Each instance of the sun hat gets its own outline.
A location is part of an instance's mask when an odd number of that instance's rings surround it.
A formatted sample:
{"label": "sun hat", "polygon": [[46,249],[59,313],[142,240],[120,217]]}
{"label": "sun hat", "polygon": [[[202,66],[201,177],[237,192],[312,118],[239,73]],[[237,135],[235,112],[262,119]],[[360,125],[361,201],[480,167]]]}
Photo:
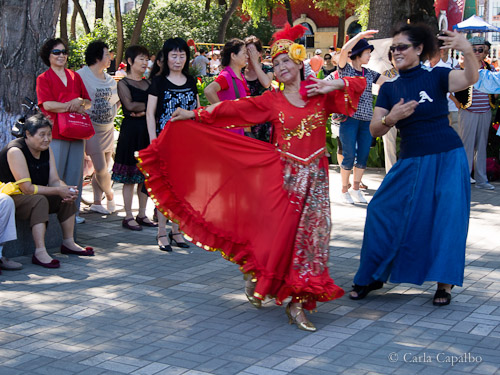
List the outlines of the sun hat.
{"label": "sun hat", "polygon": [[469,38],[469,42],[472,44],[470,45],[485,45],[485,38],[483,37],[475,36],[470,39]]}
{"label": "sun hat", "polygon": [[370,45],[365,39],[362,39],[358,41],[351,51],[351,56],[356,56],[361,55],[364,50],[369,49],[372,51],[374,50],[374,46]]}

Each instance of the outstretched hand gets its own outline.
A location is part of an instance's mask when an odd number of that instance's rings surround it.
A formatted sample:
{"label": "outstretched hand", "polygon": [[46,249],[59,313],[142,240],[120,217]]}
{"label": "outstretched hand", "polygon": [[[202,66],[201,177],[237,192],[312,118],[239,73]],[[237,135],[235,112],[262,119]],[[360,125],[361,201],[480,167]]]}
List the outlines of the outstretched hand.
{"label": "outstretched hand", "polygon": [[360,39],[365,38],[373,38],[375,34],[379,32],[379,30],[375,30],[371,29],[373,30],[367,30],[358,34],[360,37]]}
{"label": "outstretched hand", "polygon": [[440,49],[454,49],[463,52],[472,52],[472,47],[471,45],[463,33],[448,31],[442,31],[447,36],[443,35],[438,36],[438,40],[439,39],[443,41],[443,45]]}
{"label": "outstretched hand", "polygon": [[315,82],[306,86],[307,92],[308,97],[314,96],[320,94],[326,94],[332,91],[344,88],[344,82],[342,79],[332,80],[327,81],[311,77],[307,79]]}

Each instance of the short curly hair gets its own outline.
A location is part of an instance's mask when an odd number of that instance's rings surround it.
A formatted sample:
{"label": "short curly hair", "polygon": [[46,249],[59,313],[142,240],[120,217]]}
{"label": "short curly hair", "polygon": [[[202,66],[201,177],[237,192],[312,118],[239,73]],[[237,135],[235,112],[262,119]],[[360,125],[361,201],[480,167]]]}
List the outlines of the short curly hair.
{"label": "short curly hair", "polygon": [[50,54],[54,47],[60,44],[62,44],[67,51],[67,46],[62,39],[58,38],[54,38],[47,40],[42,46],[39,52],[39,54],[43,61],[46,66],[50,67]]}
{"label": "short curly hair", "polygon": [[100,40],[90,42],[86,49],[85,54],[85,61],[87,65],[87,66],[91,66],[95,64],[99,61],[103,59],[104,53],[104,49],[108,49],[109,51],[109,46],[104,42]]}
{"label": "short curly hair", "polygon": [[422,44],[423,47],[422,52],[419,57],[420,57],[420,61],[425,61],[435,55],[438,49],[437,44],[437,39],[429,26],[420,22],[415,24],[403,24],[395,29],[392,34],[393,37],[399,34],[403,34],[406,35],[413,46],[415,48]]}

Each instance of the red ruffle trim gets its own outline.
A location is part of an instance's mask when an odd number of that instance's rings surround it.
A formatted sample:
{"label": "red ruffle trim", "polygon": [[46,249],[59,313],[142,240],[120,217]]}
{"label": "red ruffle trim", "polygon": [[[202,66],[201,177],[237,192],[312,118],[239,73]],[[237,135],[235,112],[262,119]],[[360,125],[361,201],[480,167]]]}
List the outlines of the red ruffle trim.
{"label": "red ruffle trim", "polygon": [[[239,265],[241,272],[254,275],[257,279],[256,297],[263,299],[267,296],[276,299],[276,303],[280,305],[286,298],[293,296],[296,301],[300,300],[308,310],[315,309],[317,301],[324,302],[339,298],[344,295],[344,290],[338,286],[334,282],[328,275],[328,269],[325,269],[324,274],[308,280],[307,284],[303,281],[280,280],[259,267],[252,254],[251,244],[247,241],[238,241],[233,234],[224,233],[203,219],[202,214],[194,209],[181,198],[176,196],[170,183],[171,179],[162,159],[157,156],[160,154],[159,139],[155,139],[148,148],[136,153],[137,165],[146,178],[145,184],[151,199],[159,210],[170,219],[179,224],[183,232],[198,246],[208,251],[219,251],[223,258]],[[270,293],[276,289],[278,293]]]}

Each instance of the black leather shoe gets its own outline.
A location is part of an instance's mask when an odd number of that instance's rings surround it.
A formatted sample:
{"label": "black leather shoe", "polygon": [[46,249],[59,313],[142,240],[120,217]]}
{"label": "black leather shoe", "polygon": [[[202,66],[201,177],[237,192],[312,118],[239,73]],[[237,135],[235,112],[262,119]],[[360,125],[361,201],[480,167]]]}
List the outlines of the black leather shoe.
{"label": "black leather shoe", "polygon": [[[166,245],[158,244],[160,250],[162,251],[171,252],[173,251],[171,246],[170,244]],[[167,237],[166,235],[162,235],[160,236],[156,236],[156,239],[158,243],[159,238],[166,237]]]}
{"label": "black leather shoe", "polygon": [[187,243],[183,242],[179,242],[174,239],[174,235],[181,235],[181,233],[179,233],[173,234],[172,231],[168,233],[170,234],[169,235],[170,243],[180,248],[188,248],[190,247]]}

